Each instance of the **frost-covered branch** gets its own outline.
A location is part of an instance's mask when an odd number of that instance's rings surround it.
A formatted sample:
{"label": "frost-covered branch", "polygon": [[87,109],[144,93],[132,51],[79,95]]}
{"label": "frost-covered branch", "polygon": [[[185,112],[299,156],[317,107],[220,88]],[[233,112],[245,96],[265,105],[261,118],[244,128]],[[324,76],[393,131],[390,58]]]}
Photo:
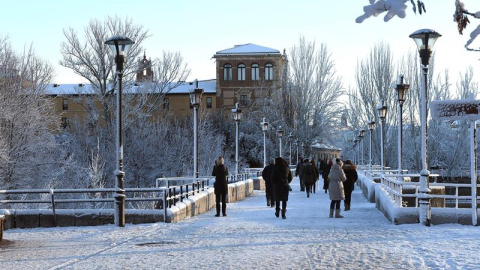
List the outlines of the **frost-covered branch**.
{"label": "frost-covered branch", "polygon": [[[460,0],[456,0],[455,4],[456,8],[454,15],[454,21],[456,21],[457,22],[459,34],[463,35],[463,31],[467,26],[470,22],[468,16],[471,16],[477,19],[480,18],[480,11],[474,13],[470,12],[465,8],[465,4],[461,1]],[[480,25],[478,25],[477,28],[470,33],[470,38],[465,45],[465,49],[472,51],[480,51],[480,49],[476,49],[470,48],[469,47],[472,43],[478,36],[480,33]]]}
{"label": "frost-covered branch", "polygon": [[387,22],[394,17],[397,16],[400,18],[405,18],[407,5],[406,2],[410,2],[413,10],[416,14],[417,10],[421,14],[426,12],[425,6],[423,1],[417,0],[418,1],[410,0],[369,0],[370,4],[363,7],[364,14],[356,18],[356,23],[362,23],[366,19],[372,16],[376,17],[382,13],[387,12],[384,18],[384,21]]}

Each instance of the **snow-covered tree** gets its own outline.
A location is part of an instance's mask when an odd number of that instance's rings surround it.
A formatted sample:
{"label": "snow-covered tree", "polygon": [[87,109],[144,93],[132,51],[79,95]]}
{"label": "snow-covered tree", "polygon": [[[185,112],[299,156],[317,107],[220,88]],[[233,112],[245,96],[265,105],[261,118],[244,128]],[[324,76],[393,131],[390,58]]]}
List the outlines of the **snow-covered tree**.
{"label": "snow-covered tree", "polygon": [[23,53],[17,53],[11,47],[7,37],[0,37],[0,188],[44,188],[50,185],[62,172],[62,166],[68,162],[68,158],[62,148],[58,146],[54,135],[51,131],[56,129],[57,121],[51,110],[52,105],[50,100],[43,94],[47,84],[52,80],[53,70],[51,65],[37,56],[32,46],[25,49]]}

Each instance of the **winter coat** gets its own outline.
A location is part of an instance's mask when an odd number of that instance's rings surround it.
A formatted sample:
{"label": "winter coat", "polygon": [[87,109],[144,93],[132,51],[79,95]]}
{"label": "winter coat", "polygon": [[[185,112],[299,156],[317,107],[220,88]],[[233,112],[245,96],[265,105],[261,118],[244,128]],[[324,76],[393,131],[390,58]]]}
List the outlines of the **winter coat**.
{"label": "winter coat", "polygon": [[213,167],[212,176],[215,176],[214,190],[215,194],[227,194],[228,192],[228,181],[227,183],[228,168],[223,164],[221,164]]}
{"label": "winter coat", "polygon": [[[318,170],[310,163],[304,163],[302,167],[302,171],[301,175],[303,176],[303,179],[306,184],[314,184],[317,179],[318,175]],[[310,174],[309,172],[310,170]]]}
{"label": "winter coat", "polygon": [[356,170],[356,166],[351,164],[344,164],[342,168],[346,176],[346,180],[347,179],[344,183],[345,190],[346,189],[353,191],[354,189],[354,185],[358,178],[358,175]]}
{"label": "winter coat", "polygon": [[322,178],[326,181],[330,172],[331,166],[332,165],[329,165],[325,162],[324,161],[320,169],[322,174]]}
{"label": "winter coat", "polygon": [[262,172],[262,178],[264,179],[266,188],[269,191],[273,192],[272,189],[273,189],[272,174],[274,166],[274,164],[268,164],[270,165],[266,166]]}
{"label": "winter coat", "polygon": [[301,179],[304,179],[302,178],[303,162],[299,162],[296,167],[295,176],[297,176]]}
{"label": "winter coat", "polygon": [[293,178],[290,170],[285,161],[281,158],[276,158],[272,173],[272,181],[274,185],[274,197],[276,201],[288,201],[289,189],[289,184]]}
{"label": "winter coat", "polygon": [[329,182],[329,187],[328,187],[330,199],[333,200],[344,200],[345,198],[345,194],[344,189],[343,182],[346,181],[346,177],[343,171],[339,165],[337,164],[333,164],[330,170],[330,172],[328,176]]}

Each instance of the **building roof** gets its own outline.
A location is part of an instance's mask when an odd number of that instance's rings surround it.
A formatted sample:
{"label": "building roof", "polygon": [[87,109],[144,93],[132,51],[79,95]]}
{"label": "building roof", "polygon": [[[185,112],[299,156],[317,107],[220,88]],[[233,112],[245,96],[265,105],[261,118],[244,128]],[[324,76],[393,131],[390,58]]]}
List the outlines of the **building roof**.
{"label": "building roof", "polygon": [[325,144],[320,142],[314,142],[311,146],[312,148],[323,149],[335,151],[342,151],[342,149],[334,146],[332,145]]}
{"label": "building roof", "polygon": [[[87,95],[95,93],[92,88],[90,84],[49,84],[45,90],[45,94],[50,95]],[[180,84],[174,88],[172,88],[168,91],[167,95],[172,94],[188,94],[195,88],[195,84],[191,82],[180,82]],[[215,78],[210,80],[198,81],[198,88],[203,88],[205,94],[216,94],[216,82]],[[136,84],[128,93],[135,93],[137,88],[138,89],[146,84],[145,83]],[[176,83],[172,83],[170,87],[174,87]],[[142,93],[146,93],[143,90]]]}
{"label": "building roof", "polygon": [[248,43],[249,44],[236,45],[232,48],[227,49],[219,51],[214,55],[214,57],[227,55],[253,55],[270,54],[274,54],[281,55],[281,54],[278,50],[270,48],[257,45],[256,44]]}

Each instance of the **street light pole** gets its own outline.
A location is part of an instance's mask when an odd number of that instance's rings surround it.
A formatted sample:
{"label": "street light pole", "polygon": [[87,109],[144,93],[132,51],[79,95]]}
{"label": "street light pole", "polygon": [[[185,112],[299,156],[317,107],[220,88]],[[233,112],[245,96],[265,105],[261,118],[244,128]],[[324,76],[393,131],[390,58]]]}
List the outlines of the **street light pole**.
{"label": "street light pole", "polygon": [[265,118],[263,118],[261,125],[263,131],[264,139],[263,137],[264,149],[264,160],[263,162],[265,168],[267,166],[266,149],[266,132],[268,129],[268,127],[269,123],[265,121]]}
{"label": "street light pole", "polygon": [[189,95],[190,99],[190,103],[193,108],[194,116],[194,147],[193,152],[194,166],[194,178],[198,178],[199,176],[199,137],[198,114],[198,109],[201,103],[202,96],[204,91],[203,89],[198,88],[198,82],[199,81],[195,80],[195,88]]}
{"label": "street light pole", "polygon": [[403,102],[404,104],[406,98],[406,94],[409,88],[409,84],[404,84],[403,79],[404,81],[404,76],[399,74],[397,82],[394,86],[397,92],[398,110],[399,110],[398,123],[399,127],[398,128],[398,151],[397,149],[398,155],[398,174],[402,174],[403,166]]}
{"label": "street light pole", "polygon": [[282,142],[283,132],[284,132],[281,126],[279,126],[279,130],[277,131],[279,139],[279,157],[282,157]]}
{"label": "street light pole", "polygon": [[109,46],[112,52],[115,53],[116,73],[118,80],[116,116],[116,124],[117,128],[116,137],[116,156],[117,160],[115,173],[116,177],[116,193],[114,196],[115,203],[114,220],[116,226],[125,227],[125,199],[126,197],[124,187],[124,177],[125,173],[123,170],[123,140],[122,135],[123,131],[122,122],[122,91],[124,64],[126,60],[125,56],[128,50],[134,43],[131,39],[121,36],[115,36],[105,41],[105,44]]}
{"label": "street light pole", "polygon": [[240,107],[239,106],[238,101],[235,106],[235,109],[232,109],[233,116],[236,124],[236,141],[235,139],[236,146],[235,155],[236,171],[235,169],[236,174],[239,174],[239,122],[240,124],[242,114],[242,110],[238,108]]}
{"label": "street light pole", "polygon": [[385,103],[381,99],[380,103],[377,108],[378,109],[379,117],[381,121],[381,145],[381,169],[383,170],[385,166],[384,161],[384,129],[385,121],[387,113],[387,106],[383,104]]}
{"label": "street light pole", "polygon": [[292,162],[292,143],[294,135],[293,137],[292,133],[291,132],[289,136],[288,136],[290,147],[290,163],[289,163],[291,166]]}
{"label": "street light pole", "polygon": [[298,150],[300,142],[297,138],[296,143],[296,164],[300,163],[299,162],[299,148]]}
{"label": "street light pole", "polygon": [[363,139],[365,136],[365,130],[361,130],[359,136],[359,138],[361,142],[361,164],[364,165],[365,165],[364,160],[364,143]]}
{"label": "street light pole", "polygon": [[372,136],[373,130],[375,127],[375,123],[373,120],[369,123],[368,124],[368,128],[370,131],[370,136],[369,159],[370,170],[372,170],[373,166],[372,165],[372,144],[373,138]]}
{"label": "street light pole", "polygon": [[411,34],[409,37],[415,41],[420,55],[422,72],[421,80],[423,91],[421,91],[421,146],[422,170],[420,173],[420,179],[419,192],[417,196],[419,200],[419,215],[420,223],[426,226],[430,226],[431,215],[430,202],[429,176],[430,172],[428,171],[427,156],[428,125],[427,120],[427,91],[428,87],[427,80],[429,62],[432,52],[433,47],[436,41],[441,35],[435,31],[430,29],[421,29]]}

